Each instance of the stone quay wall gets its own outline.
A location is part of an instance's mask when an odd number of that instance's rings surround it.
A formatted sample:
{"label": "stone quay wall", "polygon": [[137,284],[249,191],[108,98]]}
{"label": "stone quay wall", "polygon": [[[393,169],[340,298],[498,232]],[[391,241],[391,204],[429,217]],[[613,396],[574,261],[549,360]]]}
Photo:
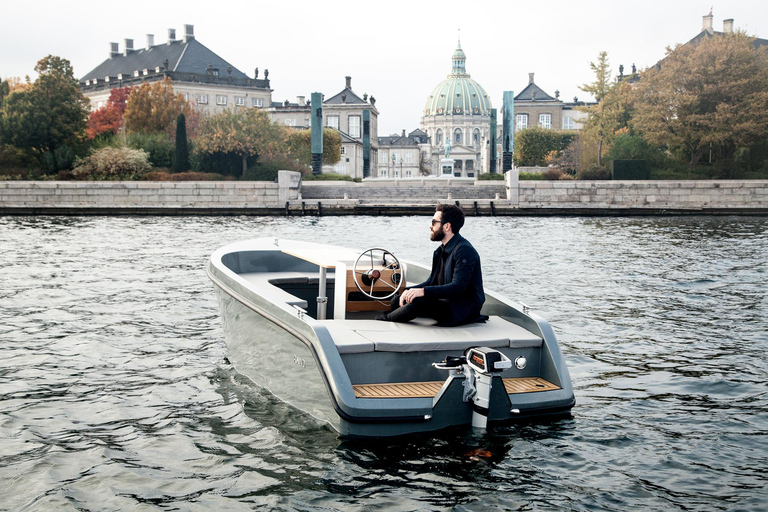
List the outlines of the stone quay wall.
{"label": "stone quay wall", "polygon": [[352,200],[360,204],[433,204],[450,200],[496,200],[507,201],[507,191],[504,181],[475,181],[471,179],[442,179],[426,178],[428,179],[372,180],[361,183],[338,181],[304,181],[301,186],[301,199],[326,201],[331,200]]}
{"label": "stone quay wall", "polygon": [[281,204],[278,183],[262,182],[165,182],[103,181],[0,181],[0,207],[53,208],[122,208],[237,207],[277,207]]}
{"label": "stone quay wall", "polygon": [[[694,210],[733,209],[768,209],[768,180],[717,180],[695,181],[575,181],[519,181],[517,189],[517,206],[521,208],[553,208],[572,209],[583,208],[596,209],[637,208]],[[514,187],[509,187],[510,203],[514,201]]]}

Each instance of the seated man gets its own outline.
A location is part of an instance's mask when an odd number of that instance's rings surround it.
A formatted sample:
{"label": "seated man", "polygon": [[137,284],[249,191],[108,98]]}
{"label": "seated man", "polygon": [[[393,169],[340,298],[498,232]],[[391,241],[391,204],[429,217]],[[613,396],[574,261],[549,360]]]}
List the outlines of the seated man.
{"label": "seated man", "polygon": [[408,288],[400,295],[396,295],[391,301],[391,310],[388,314],[377,317],[377,319],[397,322],[407,322],[419,317],[427,317],[436,319],[439,325],[452,326],[482,320],[480,312],[485,299],[483,288],[480,257],[469,241],[458,234],[464,223],[464,213],[459,207],[452,205],[438,205],[432,220],[430,240],[441,242],[440,247],[434,251],[430,276],[424,283]]}

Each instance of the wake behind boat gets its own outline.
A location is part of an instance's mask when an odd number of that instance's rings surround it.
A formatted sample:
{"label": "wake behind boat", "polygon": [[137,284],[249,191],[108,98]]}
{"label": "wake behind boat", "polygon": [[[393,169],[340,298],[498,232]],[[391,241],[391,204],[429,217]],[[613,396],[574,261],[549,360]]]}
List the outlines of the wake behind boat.
{"label": "wake behind boat", "polygon": [[229,245],[214,252],[206,270],[217,291],[229,359],[238,372],[285,401],[334,427],[343,437],[389,437],[462,425],[484,427],[487,421],[508,421],[525,417],[568,412],[575,402],[569,374],[553,331],[545,320],[489,290],[482,311],[488,320],[454,327],[442,327],[427,319],[398,323],[377,321],[374,317],[389,309],[389,296],[428,278],[430,270],[418,264],[400,260],[385,249],[371,249],[361,252],[334,246],[297,241],[262,238]]}

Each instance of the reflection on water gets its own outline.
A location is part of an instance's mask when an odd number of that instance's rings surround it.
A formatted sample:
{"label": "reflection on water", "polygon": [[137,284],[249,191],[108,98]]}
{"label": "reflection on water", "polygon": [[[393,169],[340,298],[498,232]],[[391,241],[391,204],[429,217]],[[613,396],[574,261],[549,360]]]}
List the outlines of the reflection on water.
{"label": "reflection on water", "polygon": [[486,286],[528,304],[554,325],[570,368],[577,400],[572,417],[492,428],[483,436],[461,429],[387,442],[340,442],[332,430],[249,384],[228,365],[214,293],[203,269],[207,256],[223,244],[256,236],[295,238],[358,247],[384,246],[406,259],[426,261],[434,246],[428,241],[429,218],[192,218],[0,217],[0,467],[2,508],[44,510],[56,508],[95,510],[149,509],[404,510],[764,510],[766,501],[768,334],[768,220],[760,218],[469,218],[463,232],[482,254]]}

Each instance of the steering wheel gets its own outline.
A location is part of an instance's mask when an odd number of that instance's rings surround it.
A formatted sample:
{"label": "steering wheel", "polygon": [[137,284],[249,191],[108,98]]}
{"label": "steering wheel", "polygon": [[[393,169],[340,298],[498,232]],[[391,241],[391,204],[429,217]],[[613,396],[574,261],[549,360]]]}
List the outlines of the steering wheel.
{"label": "steering wheel", "polygon": [[[405,284],[405,278],[404,269],[395,255],[389,251],[381,248],[371,248],[362,252],[355,262],[352,271],[355,284],[360,292],[367,297],[374,300],[384,300],[392,298]],[[385,296],[377,296],[373,294],[375,282],[380,282],[392,288],[392,292]],[[385,269],[394,271],[388,280],[382,274],[381,269],[375,267],[382,267]],[[381,251],[381,258],[374,258],[374,252]],[[370,259],[370,267],[366,270],[360,269],[367,267]],[[370,286],[370,293],[364,287]]]}

